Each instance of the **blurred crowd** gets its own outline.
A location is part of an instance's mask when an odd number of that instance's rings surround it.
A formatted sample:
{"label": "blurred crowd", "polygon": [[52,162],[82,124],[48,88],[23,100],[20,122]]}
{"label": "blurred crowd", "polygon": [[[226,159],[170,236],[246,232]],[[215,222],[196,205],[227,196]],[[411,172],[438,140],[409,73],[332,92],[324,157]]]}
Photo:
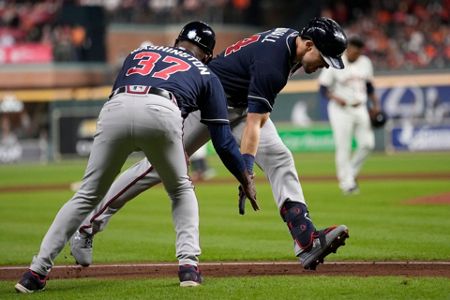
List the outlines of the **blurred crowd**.
{"label": "blurred crowd", "polygon": [[[165,24],[168,23],[182,23],[194,19],[201,19],[207,22],[214,23],[244,23],[251,24],[255,19],[252,13],[257,9],[256,4],[260,1],[244,0],[123,0],[125,1],[111,0],[104,4],[109,16],[110,20],[115,22]],[[81,2],[93,3],[93,1],[86,0]]]}
{"label": "blurred crowd", "polygon": [[340,23],[345,25],[348,35],[357,35],[364,38],[366,43],[366,54],[372,58],[376,68],[385,70],[402,69],[439,68],[450,67],[450,1],[422,0],[423,1],[404,0],[396,1],[385,0],[381,1],[371,1],[371,7],[351,7],[347,5],[348,1],[335,1],[324,10],[322,14],[333,18]]}
{"label": "blurred crowd", "polygon": [[42,1],[0,1],[0,47],[6,47],[31,43],[38,43],[51,45],[53,53],[53,60],[58,62],[69,61],[79,61],[83,60],[83,49],[87,41],[86,36],[86,29],[82,26],[78,24],[71,24],[58,21],[58,15],[64,2],[56,0],[46,0]]}
{"label": "blurred crowd", "polygon": [[54,1],[42,1],[35,3],[29,2],[17,3],[10,1],[0,1],[0,46],[10,46],[18,43],[31,42],[45,42],[49,40],[49,29],[55,17],[59,5]]}
{"label": "blurred crowd", "polygon": [[352,1],[340,0],[305,1],[295,2],[282,0],[274,1],[252,0],[77,0],[70,1],[66,0],[23,1],[0,0],[0,47],[27,42],[51,43],[55,61],[65,61],[82,60],[82,50],[89,42],[85,28],[79,24],[61,22],[58,18],[58,12],[63,5],[103,6],[107,23],[127,23],[150,24],[182,23],[194,19],[201,19],[214,24],[237,24],[256,25],[263,28],[275,26],[286,26],[299,27],[307,16],[304,12],[309,9],[312,15],[322,14],[333,18],[345,27],[349,35],[359,35],[366,40],[366,53],[373,59],[375,67],[383,70],[433,68],[443,68],[450,67],[450,0],[402,0],[396,1],[386,0],[370,1],[356,0]]}

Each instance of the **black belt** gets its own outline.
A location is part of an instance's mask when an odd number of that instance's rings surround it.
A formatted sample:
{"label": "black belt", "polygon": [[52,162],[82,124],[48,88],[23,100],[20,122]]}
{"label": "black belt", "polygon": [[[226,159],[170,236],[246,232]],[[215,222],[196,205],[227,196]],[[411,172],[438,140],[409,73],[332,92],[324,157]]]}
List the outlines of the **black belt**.
{"label": "black belt", "polygon": [[164,89],[159,88],[150,86],[136,85],[125,85],[127,86],[122,86],[113,91],[110,95],[109,98],[110,99],[116,95],[122,93],[132,94],[139,95],[153,94],[156,95],[163,97],[175,103],[176,105],[176,99],[174,95],[170,92]]}
{"label": "black belt", "polygon": [[359,107],[362,103],[363,102],[359,102],[357,103],[351,104],[350,106],[354,108]]}

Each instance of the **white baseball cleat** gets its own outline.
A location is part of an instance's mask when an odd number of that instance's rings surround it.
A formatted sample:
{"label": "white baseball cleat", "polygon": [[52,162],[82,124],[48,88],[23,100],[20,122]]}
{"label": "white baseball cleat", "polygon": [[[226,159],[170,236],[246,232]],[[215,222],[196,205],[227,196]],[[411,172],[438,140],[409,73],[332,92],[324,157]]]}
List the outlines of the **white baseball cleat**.
{"label": "white baseball cleat", "polygon": [[70,240],[71,255],[76,259],[76,263],[84,267],[88,267],[92,263],[93,251],[93,235],[84,233],[81,233],[77,230]]}

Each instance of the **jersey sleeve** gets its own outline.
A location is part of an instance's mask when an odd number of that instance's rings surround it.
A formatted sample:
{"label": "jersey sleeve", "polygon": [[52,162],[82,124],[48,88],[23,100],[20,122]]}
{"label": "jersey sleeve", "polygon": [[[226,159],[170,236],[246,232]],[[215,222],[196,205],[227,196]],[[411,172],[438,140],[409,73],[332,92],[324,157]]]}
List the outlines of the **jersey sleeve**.
{"label": "jersey sleeve", "polygon": [[201,114],[201,123],[216,123],[227,124],[229,123],[228,116],[227,103],[224,90],[219,80],[216,76],[212,76],[207,82],[205,88],[201,101],[198,102],[198,106]]}
{"label": "jersey sleeve", "polygon": [[333,77],[333,73],[332,69],[323,69],[320,74],[318,78],[319,84],[326,87],[330,87],[333,83],[334,79]]}
{"label": "jersey sleeve", "polygon": [[267,63],[263,61],[256,61],[252,66],[250,71],[252,75],[250,81],[248,97],[248,112],[255,113],[266,113],[272,111],[276,96],[285,85],[287,80],[280,71]]}
{"label": "jersey sleeve", "polygon": [[366,81],[370,82],[373,81],[374,77],[373,65],[371,61],[367,56],[366,58],[366,68],[367,76]]}

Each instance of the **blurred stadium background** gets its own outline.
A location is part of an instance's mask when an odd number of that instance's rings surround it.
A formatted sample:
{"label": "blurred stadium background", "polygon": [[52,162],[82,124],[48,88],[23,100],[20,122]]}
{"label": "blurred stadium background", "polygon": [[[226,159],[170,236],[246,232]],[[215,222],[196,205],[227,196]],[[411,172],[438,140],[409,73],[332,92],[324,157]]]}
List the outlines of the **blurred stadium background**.
{"label": "blurred stadium background", "polygon": [[[252,33],[275,27],[291,27],[300,30],[309,19],[321,15],[332,17],[344,26],[348,35],[359,35],[366,39],[366,54],[372,58],[376,72],[376,91],[389,118],[387,126],[376,131],[377,150],[381,152],[430,151],[450,151],[450,0],[403,0],[397,1],[379,0],[328,1],[310,0],[148,0],[10,1],[0,0],[0,163],[47,161],[88,155],[95,129],[95,120],[103,102],[107,99],[116,72],[127,54],[144,43],[171,45],[182,25],[189,20],[200,19],[209,22],[218,34],[217,54],[227,46]],[[292,152],[334,152],[331,130],[327,121],[326,100],[319,97],[316,75],[310,76],[300,73],[294,76],[278,98],[272,117],[279,126],[280,134]]]}

